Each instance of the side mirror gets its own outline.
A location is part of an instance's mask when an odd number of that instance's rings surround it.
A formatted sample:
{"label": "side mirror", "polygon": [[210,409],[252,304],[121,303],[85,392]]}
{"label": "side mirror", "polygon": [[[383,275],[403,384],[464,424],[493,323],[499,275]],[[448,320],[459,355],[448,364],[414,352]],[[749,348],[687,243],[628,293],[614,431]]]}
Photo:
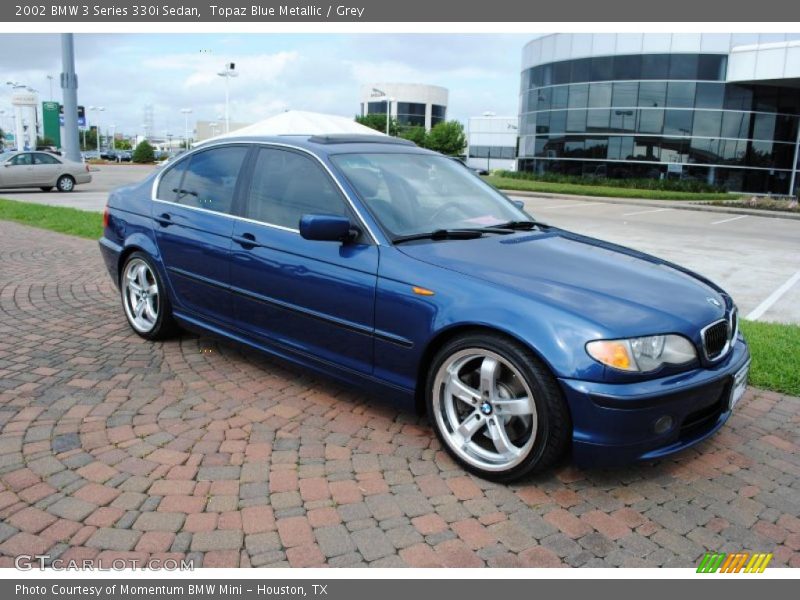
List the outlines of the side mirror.
{"label": "side mirror", "polygon": [[525,208],[525,204],[524,201],[516,199],[511,199],[511,202],[518,208],[522,210],[526,209]]}
{"label": "side mirror", "polygon": [[299,225],[299,230],[301,235],[304,239],[318,241],[327,241],[348,242],[357,238],[360,232],[357,228],[353,226],[347,217],[331,215],[307,214],[301,217]]}

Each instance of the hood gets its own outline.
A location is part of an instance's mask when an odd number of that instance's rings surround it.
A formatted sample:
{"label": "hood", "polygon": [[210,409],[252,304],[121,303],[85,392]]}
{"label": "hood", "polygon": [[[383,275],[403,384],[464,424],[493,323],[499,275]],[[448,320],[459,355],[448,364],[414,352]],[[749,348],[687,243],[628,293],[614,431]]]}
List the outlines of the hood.
{"label": "hood", "polygon": [[418,260],[489,282],[574,314],[591,322],[611,336],[622,337],[674,332],[697,338],[702,327],[725,316],[726,299],[722,290],[700,276],[660,259],[623,247],[556,229],[506,235],[488,235],[478,239],[423,242],[398,246],[400,251]]}

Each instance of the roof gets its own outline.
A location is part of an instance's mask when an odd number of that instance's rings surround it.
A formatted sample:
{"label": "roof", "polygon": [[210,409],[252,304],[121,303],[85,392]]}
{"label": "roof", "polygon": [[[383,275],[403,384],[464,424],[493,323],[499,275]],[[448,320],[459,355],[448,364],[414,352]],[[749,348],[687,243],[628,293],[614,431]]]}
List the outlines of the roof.
{"label": "roof", "polygon": [[319,155],[330,155],[352,153],[362,153],[366,154],[378,151],[382,153],[406,153],[437,154],[429,150],[421,148],[412,142],[403,139],[378,135],[343,135],[317,136],[298,135],[294,136],[264,136],[260,135],[238,136],[232,135],[227,137],[204,141],[196,145],[197,149],[220,143],[261,143],[281,145],[304,149]]}
{"label": "roof", "polygon": [[383,136],[383,134],[356,122],[351,118],[314,112],[290,110],[276,115],[251,125],[206,140],[202,143],[237,137],[270,136],[324,136],[332,134],[357,134],[375,136]]}

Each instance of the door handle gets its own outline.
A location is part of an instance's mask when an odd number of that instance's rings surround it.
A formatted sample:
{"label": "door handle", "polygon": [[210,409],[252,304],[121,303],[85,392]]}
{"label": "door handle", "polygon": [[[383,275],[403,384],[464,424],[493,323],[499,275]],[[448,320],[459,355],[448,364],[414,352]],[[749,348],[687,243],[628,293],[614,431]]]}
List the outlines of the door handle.
{"label": "door handle", "polygon": [[170,213],[162,213],[161,215],[154,217],[154,220],[160,224],[161,226],[166,227],[173,223],[171,217]]}
{"label": "door handle", "polygon": [[256,239],[254,235],[250,233],[244,233],[239,236],[234,236],[233,240],[244,248],[247,249],[251,249],[259,245],[256,241]]}

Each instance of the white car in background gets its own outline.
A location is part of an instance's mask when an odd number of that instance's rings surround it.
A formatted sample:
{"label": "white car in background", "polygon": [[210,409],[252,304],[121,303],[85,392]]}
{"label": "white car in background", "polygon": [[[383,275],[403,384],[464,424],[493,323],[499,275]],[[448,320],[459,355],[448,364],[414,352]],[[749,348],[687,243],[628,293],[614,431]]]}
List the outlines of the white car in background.
{"label": "white car in background", "polygon": [[28,188],[37,187],[44,191],[49,191],[54,187],[63,192],[69,192],[73,190],[75,185],[88,183],[92,180],[88,164],[70,161],[62,157],[45,152],[35,151],[24,151],[0,155],[0,188]]}

